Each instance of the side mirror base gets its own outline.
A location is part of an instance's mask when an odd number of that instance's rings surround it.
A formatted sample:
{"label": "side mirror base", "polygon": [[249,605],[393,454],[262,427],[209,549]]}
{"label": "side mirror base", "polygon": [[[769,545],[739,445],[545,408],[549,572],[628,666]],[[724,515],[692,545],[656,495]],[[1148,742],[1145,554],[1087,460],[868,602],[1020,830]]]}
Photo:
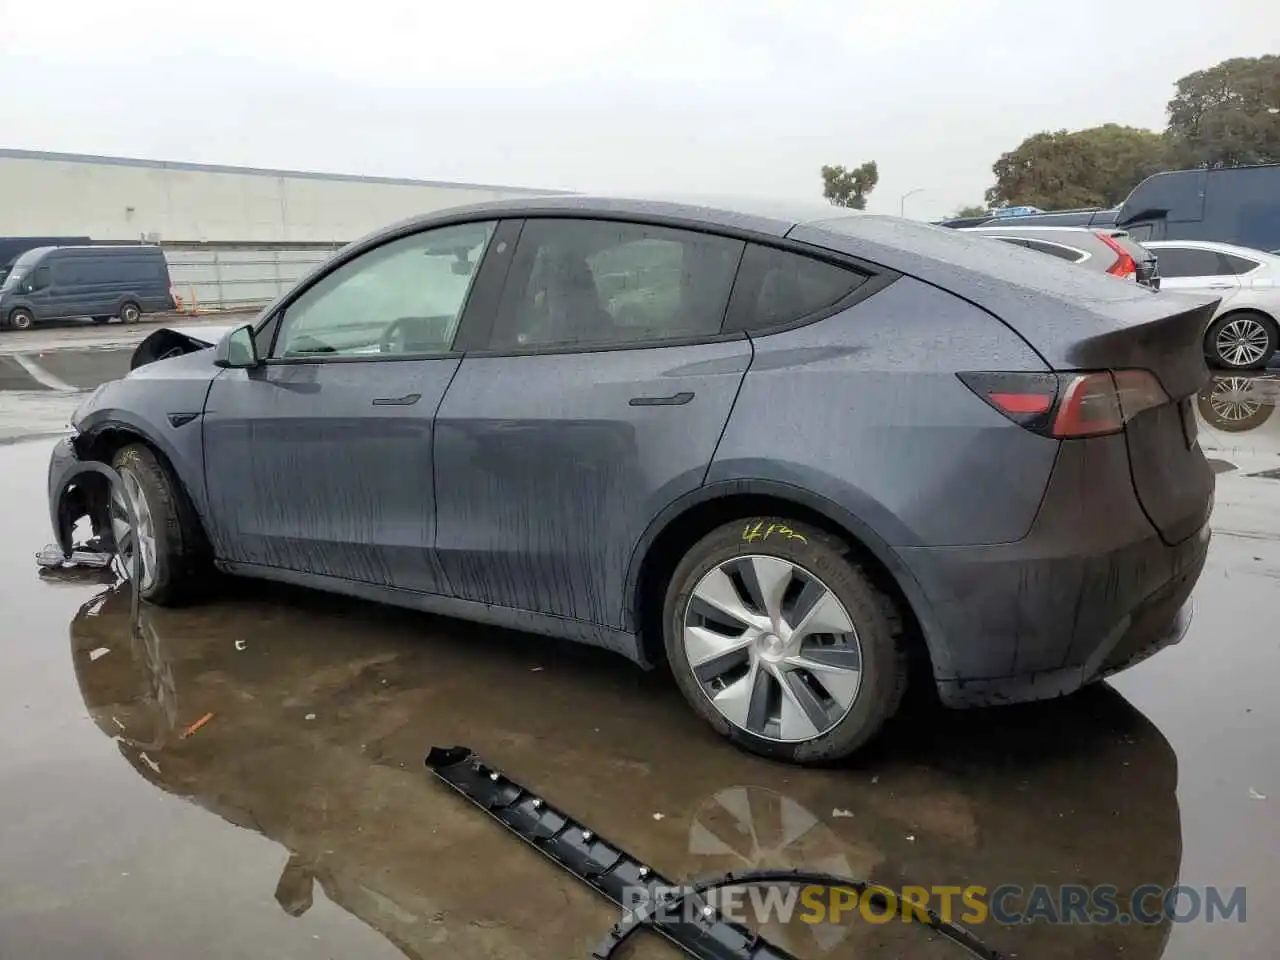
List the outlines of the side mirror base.
{"label": "side mirror base", "polygon": [[261,366],[263,362],[258,354],[252,325],[247,324],[230,331],[215,346],[214,366],[226,369],[251,369]]}

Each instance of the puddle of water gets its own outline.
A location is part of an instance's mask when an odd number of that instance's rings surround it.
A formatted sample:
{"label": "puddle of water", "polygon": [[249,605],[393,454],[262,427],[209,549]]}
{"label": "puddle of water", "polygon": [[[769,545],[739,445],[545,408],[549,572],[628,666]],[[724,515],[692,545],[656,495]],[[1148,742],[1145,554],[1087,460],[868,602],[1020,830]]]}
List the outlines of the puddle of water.
{"label": "puddle of water", "polygon": [[[428,777],[422,760],[430,745],[465,744],[606,837],[676,878],[752,866],[826,867],[895,885],[1112,884],[1126,892],[1142,884],[1248,885],[1249,923],[981,928],[992,946],[1027,957],[1123,956],[1133,958],[1266,955],[1277,923],[1261,909],[1280,894],[1269,857],[1280,844],[1273,798],[1280,797],[1280,705],[1271,689],[1280,659],[1272,628],[1280,540],[1218,537],[1198,595],[1199,612],[1187,640],[1115,680],[1054,703],[957,714],[918,705],[896,720],[873,749],[842,770],[806,770],[766,763],[732,749],[703,727],[662,675],[647,675],[599,651],[298,591],[231,583],[208,607],[147,611],[144,632],[134,639],[127,628],[128,596],[96,584],[39,579],[30,555],[48,540],[43,491],[45,445],[0,449],[0,468],[11,481],[0,562],[0,604],[14,623],[0,679],[0,820],[7,869],[0,873],[0,956],[100,957],[269,955],[275,957],[562,957],[583,955],[617,916],[587,890]],[[793,922],[765,932],[803,956],[957,956],[898,924],[826,932]],[[1236,505],[1222,497],[1219,518],[1230,527]],[[649,942],[635,956],[660,955]]]}

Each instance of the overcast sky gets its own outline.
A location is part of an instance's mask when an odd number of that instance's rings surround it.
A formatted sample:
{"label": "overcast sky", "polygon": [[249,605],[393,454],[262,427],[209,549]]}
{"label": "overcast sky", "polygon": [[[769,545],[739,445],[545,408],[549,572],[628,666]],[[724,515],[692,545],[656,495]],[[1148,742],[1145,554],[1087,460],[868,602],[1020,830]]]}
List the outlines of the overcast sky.
{"label": "overcast sky", "polygon": [[370,0],[318,3],[247,0],[154,4],[133,0],[53,0],[44,6],[0,0],[0,146],[150,158],[615,192],[821,196],[820,165],[877,160],[881,177],[868,209],[896,213],[907,191],[906,215],[934,218],[981,199],[995,158],[1035,131],[1117,122],[1160,129],[1176,78],[1229,57],[1275,53],[1280,45],[1280,4],[1273,0],[1163,0],[1159,3],[911,0],[696,0],[611,2]]}

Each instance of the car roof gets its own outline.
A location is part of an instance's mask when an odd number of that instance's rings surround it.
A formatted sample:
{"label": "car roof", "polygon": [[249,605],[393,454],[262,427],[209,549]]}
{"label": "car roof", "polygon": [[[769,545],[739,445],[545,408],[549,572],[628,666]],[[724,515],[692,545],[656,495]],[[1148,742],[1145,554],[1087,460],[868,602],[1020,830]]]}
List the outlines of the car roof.
{"label": "car roof", "polygon": [[1157,250],[1169,247],[1181,247],[1206,250],[1225,253],[1269,262],[1277,259],[1275,254],[1253,248],[1214,241],[1183,240],[1144,241],[1144,246]]}
{"label": "car roof", "polygon": [[731,198],[699,195],[688,198],[598,195],[573,194],[536,196],[496,200],[446,208],[400,221],[369,236],[365,240],[448,221],[473,219],[489,215],[512,217],[569,215],[647,220],[694,225],[730,231],[744,231],[781,238],[797,224],[816,222],[823,219],[863,216],[859,211],[803,200],[775,199],[757,197]]}
{"label": "car roof", "polygon": [[80,245],[56,246],[48,247],[43,249],[76,255],[85,255],[103,253],[154,251],[159,254],[164,254],[160,247],[152,244],[125,243],[126,244],[118,244]]}

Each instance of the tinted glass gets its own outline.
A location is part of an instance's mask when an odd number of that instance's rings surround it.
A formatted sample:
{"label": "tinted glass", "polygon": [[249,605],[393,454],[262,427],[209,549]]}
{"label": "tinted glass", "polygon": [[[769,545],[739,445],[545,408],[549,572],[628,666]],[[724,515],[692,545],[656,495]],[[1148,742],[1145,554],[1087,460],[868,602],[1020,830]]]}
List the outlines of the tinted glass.
{"label": "tinted glass", "polygon": [[1234,273],[1238,275],[1247,273],[1257,268],[1259,263],[1244,257],[1223,253],[1218,256],[1220,256],[1230,270]]}
{"label": "tinted glass", "polygon": [[1028,240],[1022,238],[1006,237],[994,237],[1001,242],[1026,248],[1030,248],[1031,244]]}
{"label": "tinted glass", "polygon": [[474,277],[495,225],[491,222],[445,227],[402,238],[365,253],[328,274],[286,308],[273,356],[289,358],[319,358],[348,355],[431,354],[449,351]]}
{"label": "tinted glass", "polygon": [[1230,274],[1216,252],[1192,248],[1174,247],[1156,249],[1160,273],[1164,278],[1197,277]]}
{"label": "tinted glass", "polygon": [[528,220],[521,232],[490,344],[493,350],[634,344],[718,335],[744,243],[719,236],[625,222],[547,219]]}
{"label": "tinted glass", "polygon": [[1076,262],[1084,258],[1084,254],[1078,250],[1061,245],[1040,240],[1028,239],[1024,242],[1028,248],[1072,262]]}
{"label": "tinted glass", "polygon": [[869,279],[867,275],[848,268],[794,253],[753,244],[746,249],[735,292],[729,328],[756,331],[779,327],[818,313],[838,303]]}

